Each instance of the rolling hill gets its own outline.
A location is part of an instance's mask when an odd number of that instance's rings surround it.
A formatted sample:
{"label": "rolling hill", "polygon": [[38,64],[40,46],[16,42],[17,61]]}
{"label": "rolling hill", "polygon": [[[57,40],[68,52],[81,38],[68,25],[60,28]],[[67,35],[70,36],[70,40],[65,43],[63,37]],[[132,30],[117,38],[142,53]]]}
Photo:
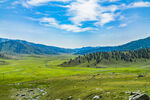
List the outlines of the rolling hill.
{"label": "rolling hill", "polygon": [[144,48],[150,48],[150,37],[147,37],[147,38],[134,41],[128,43],[123,45],[117,46],[98,47],[86,47],[74,49],[69,49],[61,48],[53,46],[49,46],[40,44],[33,43],[22,40],[15,40],[0,38],[0,51],[1,53],[14,54],[61,54],[63,53],[81,55],[92,53],[101,52],[106,52],[117,51],[121,51],[136,50]]}
{"label": "rolling hill", "polygon": [[118,51],[123,51],[132,50],[136,50],[144,48],[150,48],[150,37],[148,37],[146,38],[134,41],[129,42],[129,43],[118,46],[114,46],[100,47],[86,47],[78,49],[76,53],[74,54],[82,55],[92,53],[99,52],[103,52]]}
{"label": "rolling hill", "polygon": [[40,44],[37,44],[25,41],[19,40],[14,40],[4,39],[0,39],[0,51],[1,53],[14,54],[54,54],[67,53],[71,53],[74,51],[71,49],[66,49],[52,46],[48,46]]}
{"label": "rolling hill", "polygon": [[150,49],[138,49],[140,50],[124,51],[120,51],[104,52],[98,52],[85,55],[79,56],[73,59],[71,59],[67,62],[65,62],[62,64],[60,65],[66,67],[70,66],[74,66],[79,65],[86,67],[95,67],[109,65],[109,64],[112,65],[120,65],[120,63],[125,64],[132,63],[145,62],[150,59]]}

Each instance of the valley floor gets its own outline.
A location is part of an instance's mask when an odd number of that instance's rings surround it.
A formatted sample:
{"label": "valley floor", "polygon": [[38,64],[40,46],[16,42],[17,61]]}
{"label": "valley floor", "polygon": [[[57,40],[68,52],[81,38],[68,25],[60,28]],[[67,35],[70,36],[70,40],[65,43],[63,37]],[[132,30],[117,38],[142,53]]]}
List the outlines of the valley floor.
{"label": "valley floor", "polygon": [[[75,57],[76,56],[70,55],[47,56],[26,55],[22,57],[16,57],[16,59],[0,59],[0,62],[7,62],[5,63],[0,63],[0,100],[91,100],[96,96],[101,98],[101,100],[128,100],[130,95],[125,92],[138,92],[145,93],[150,96],[150,60],[144,62],[129,64],[125,64],[109,65],[105,68],[89,68],[78,66],[80,67],[64,67],[58,66],[63,62]],[[137,76],[142,75],[142,78]]]}

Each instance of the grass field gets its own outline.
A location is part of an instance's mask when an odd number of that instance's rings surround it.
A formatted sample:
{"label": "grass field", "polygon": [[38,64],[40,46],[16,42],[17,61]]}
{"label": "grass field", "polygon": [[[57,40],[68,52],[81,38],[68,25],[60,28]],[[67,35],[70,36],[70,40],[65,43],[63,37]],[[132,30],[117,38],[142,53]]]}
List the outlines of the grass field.
{"label": "grass field", "polygon": [[[136,63],[127,63],[121,62],[114,64],[98,65],[106,68],[93,68],[81,67],[85,65],[68,67],[64,67],[58,66],[63,62],[75,57],[74,55],[55,55],[49,56],[25,55],[21,57],[17,57],[17,59],[0,59],[0,100],[27,100],[31,98],[40,98],[36,100],[67,100],[68,97],[73,98],[70,100],[92,100],[93,97],[97,95],[102,97],[102,100],[128,100],[129,95],[124,92],[131,91],[140,91],[149,95],[150,97],[150,60],[144,61],[140,61]],[[145,75],[143,77],[138,78],[139,74]],[[20,94],[24,94],[27,96],[20,96]]]}

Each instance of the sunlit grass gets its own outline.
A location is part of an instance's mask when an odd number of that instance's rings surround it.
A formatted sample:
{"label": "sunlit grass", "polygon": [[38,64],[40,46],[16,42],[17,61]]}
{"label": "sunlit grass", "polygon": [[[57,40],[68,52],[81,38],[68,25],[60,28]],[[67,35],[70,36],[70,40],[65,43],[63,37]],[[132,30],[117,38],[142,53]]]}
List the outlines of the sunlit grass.
{"label": "sunlit grass", "polygon": [[[46,86],[48,94],[42,97],[41,100],[54,100],[58,98],[62,98],[65,99],[69,96],[73,96],[75,98],[72,100],[78,100],[76,99],[80,98],[84,100],[91,100],[92,96],[97,95],[101,95],[103,96],[103,100],[127,100],[129,95],[125,94],[125,91],[139,91],[137,90],[143,91],[149,95],[150,95],[150,73],[149,75],[150,69],[150,61],[145,62],[129,63],[123,63],[123,62],[116,64],[112,64],[106,65],[105,64],[106,68],[89,68],[80,66],[64,67],[58,66],[63,62],[75,57],[74,55],[69,55],[47,56],[34,56],[26,55],[22,57],[20,57],[17,59],[0,59],[0,61],[6,61],[7,63],[8,64],[0,65],[0,93],[1,91],[0,97],[5,99],[3,100],[9,100],[12,94],[11,90],[14,88],[35,88],[42,85]],[[16,86],[9,84],[19,83],[23,83],[21,82],[26,82],[22,85]],[[142,78],[138,78],[139,73],[140,74],[146,75]],[[110,94],[106,94],[109,93],[110,91]]]}

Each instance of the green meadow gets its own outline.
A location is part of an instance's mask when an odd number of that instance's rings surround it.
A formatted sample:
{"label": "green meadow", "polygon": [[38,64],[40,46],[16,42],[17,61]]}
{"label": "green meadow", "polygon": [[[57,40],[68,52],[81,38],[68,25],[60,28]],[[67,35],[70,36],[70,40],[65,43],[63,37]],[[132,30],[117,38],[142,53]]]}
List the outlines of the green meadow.
{"label": "green meadow", "polygon": [[[110,64],[102,64],[98,66],[104,66],[104,68],[90,68],[84,67],[86,64],[76,66],[66,67],[59,66],[64,62],[76,57],[75,55],[67,55],[62,55],[25,55],[19,56],[12,59],[0,59],[0,100],[28,100],[33,99],[39,97],[39,98],[35,100],[91,100],[95,96],[101,96],[101,100],[129,100],[129,94],[126,94],[127,91],[134,92],[140,91],[140,92],[148,94],[150,97],[150,60],[140,60],[135,63],[131,63],[119,62],[114,64],[108,63]],[[44,90],[46,94],[42,95],[43,92],[38,92],[38,89]],[[29,94],[27,89],[32,89]],[[142,75],[145,77],[138,77],[138,75]],[[20,96],[21,93],[27,96]],[[32,91],[37,91],[33,93]]]}

